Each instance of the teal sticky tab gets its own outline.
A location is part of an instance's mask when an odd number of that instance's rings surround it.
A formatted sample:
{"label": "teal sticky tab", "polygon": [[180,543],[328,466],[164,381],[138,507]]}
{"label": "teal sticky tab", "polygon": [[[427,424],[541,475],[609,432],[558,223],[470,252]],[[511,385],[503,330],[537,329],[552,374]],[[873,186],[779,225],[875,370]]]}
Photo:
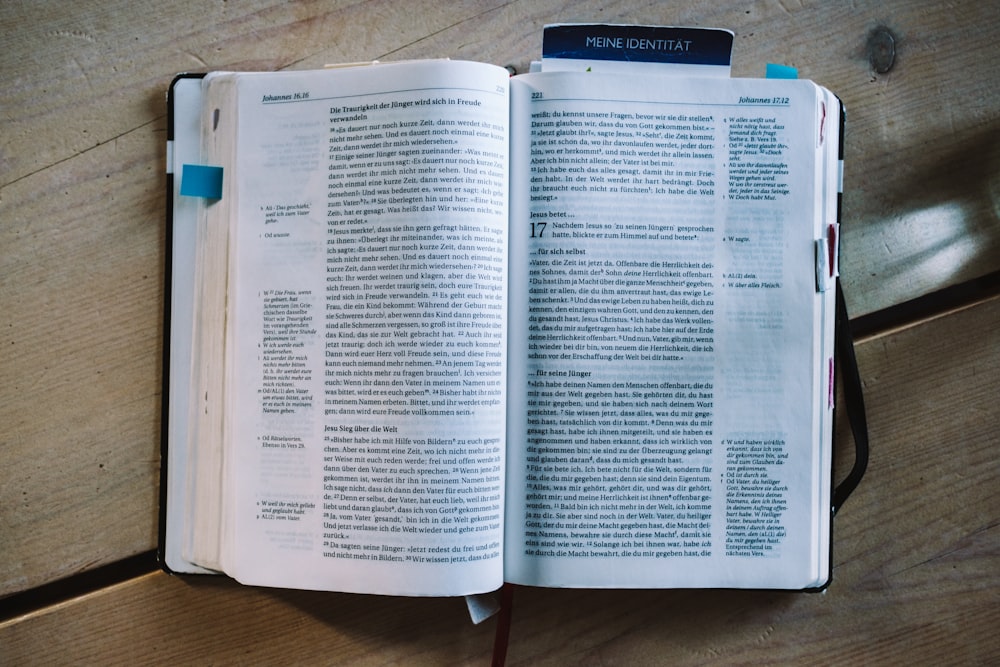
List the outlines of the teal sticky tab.
{"label": "teal sticky tab", "polygon": [[183,164],[182,169],[180,191],[181,196],[201,197],[212,199],[222,199],[223,168],[214,166]]}
{"label": "teal sticky tab", "polygon": [[768,63],[766,66],[766,78],[771,79],[797,79],[798,77],[797,69],[793,67],[777,64]]}

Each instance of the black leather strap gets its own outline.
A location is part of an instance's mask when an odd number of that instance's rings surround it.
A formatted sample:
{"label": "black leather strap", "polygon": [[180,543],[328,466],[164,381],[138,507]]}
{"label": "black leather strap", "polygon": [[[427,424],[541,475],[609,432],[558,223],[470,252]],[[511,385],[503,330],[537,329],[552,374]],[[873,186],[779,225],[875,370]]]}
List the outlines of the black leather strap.
{"label": "black leather strap", "polygon": [[835,515],[847,499],[858,486],[866,471],[869,458],[869,446],[867,420],[860,375],[854,349],[854,342],[840,280],[836,281],[836,355],[839,369],[843,380],[845,407],[855,446],[855,459],[851,471],[840,484],[835,487],[832,499],[832,511]]}

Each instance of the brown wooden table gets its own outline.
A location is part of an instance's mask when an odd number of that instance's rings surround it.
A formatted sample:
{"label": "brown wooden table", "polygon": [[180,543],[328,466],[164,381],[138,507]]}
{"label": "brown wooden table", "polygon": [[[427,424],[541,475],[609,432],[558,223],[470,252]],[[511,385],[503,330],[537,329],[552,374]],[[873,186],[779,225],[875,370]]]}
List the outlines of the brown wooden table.
{"label": "brown wooden table", "polygon": [[[508,663],[599,664],[663,663],[967,664],[1000,662],[1000,128],[996,7],[991,2],[721,2],[655,3],[632,1],[335,2],[90,0],[58,3],[0,2],[0,536],[0,664],[108,663],[484,663],[490,656],[495,620],[471,626],[461,599],[406,599],[252,589],[215,578],[181,579],[156,571],[163,291],[166,88],[176,71],[314,68],[331,62],[447,57],[513,64],[522,72],[540,51],[542,25],[563,20],[723,26],[736,31],[734,76],[762,76],[767,61],[790,65],[840,94],[849,111],[844,204],[843,281],[859,338],[857,350],[868,406],[872,453],[868,476],[835,520],[834,583],[824,595],[710,591],[516,591]],[[887,35],[894,39],[895,56],[888,67]]]}

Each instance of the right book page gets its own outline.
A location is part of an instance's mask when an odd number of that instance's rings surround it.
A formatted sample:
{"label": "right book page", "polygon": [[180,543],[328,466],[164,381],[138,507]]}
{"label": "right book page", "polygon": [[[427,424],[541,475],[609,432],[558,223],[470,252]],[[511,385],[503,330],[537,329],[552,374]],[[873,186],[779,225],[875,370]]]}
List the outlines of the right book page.
{"label": "right book page", "polygon": [[825,238],[836,188],[823,140],[827,93],[808,81],[663,78],[589,73],[542,73],[516,77],[512,84],[510,346],[505,580],[528,585],[588,587],[736,587],[800,589],[824,584],[829,567],[831,363],[833,293],[817,290],[817,239]]}

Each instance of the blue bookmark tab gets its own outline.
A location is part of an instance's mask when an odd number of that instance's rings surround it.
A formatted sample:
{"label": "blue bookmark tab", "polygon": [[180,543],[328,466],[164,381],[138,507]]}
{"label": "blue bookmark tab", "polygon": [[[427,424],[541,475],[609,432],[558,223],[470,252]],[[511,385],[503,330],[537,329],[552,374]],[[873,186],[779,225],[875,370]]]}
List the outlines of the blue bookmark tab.
{"label": "blue bookmark tab", "polygon": [[777,64],[768,63],[766,66],[766,78],[771,79],[798,79],[798,74],[797,69],[793,67]]}
{"label": "blue bookmark tab", "polygon": [[211,199],[222,199],[223,168],[214,166],[184,164],[182,168],[180,192],[181,196],[201,197]]}

